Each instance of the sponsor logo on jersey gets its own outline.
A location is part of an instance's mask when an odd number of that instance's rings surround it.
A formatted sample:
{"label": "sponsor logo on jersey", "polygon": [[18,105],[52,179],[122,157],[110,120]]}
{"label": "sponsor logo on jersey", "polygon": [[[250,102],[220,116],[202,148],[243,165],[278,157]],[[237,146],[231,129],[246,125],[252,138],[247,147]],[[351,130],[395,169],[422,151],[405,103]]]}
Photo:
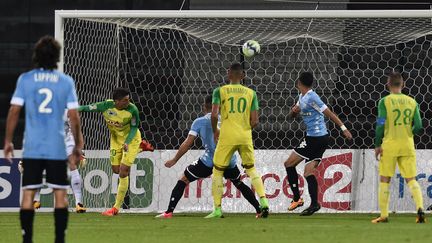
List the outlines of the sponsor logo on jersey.
{"label": "sponsor logo on jersey", "polygon": [[120,122],[116,121],[108,120],[106,120],[108,125],[110,125],[118,128],[122,128],[123,126]]}

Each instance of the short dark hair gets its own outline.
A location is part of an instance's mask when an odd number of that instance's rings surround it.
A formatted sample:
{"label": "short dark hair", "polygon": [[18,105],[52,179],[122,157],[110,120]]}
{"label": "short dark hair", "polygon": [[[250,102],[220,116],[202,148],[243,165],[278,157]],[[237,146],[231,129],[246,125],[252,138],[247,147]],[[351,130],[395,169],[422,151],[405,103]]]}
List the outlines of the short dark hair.
{"label": "short dark hair", "polygon": [[313,83],[313,74],[310,72],[304,72],[302,73],[301,73],[298,79],[304,86],[308,87],[312,87]]}
{"label": "short dark hair", "polygon": [[33,63],[36,68],[51,69],[57,69],[57,64],[60,60],[60,56],[61,46],[59,42],[55,40],[52,36],[44,36],[38,40],[34,47],[32,58]]}
{"label": "short dark hair", "polygon": [[404,80],[403,79],[402,75],[398,72],[391,72],[388,77],[388,81],[389,85],[394,87],[398,87],[402,85]]}
{"label": "short dark hair", "polygon": [[239,63],[234,63],[230,66],[230,70],[233,71],[237,71],[242,72],[243,70],[243,66]]}
{"label": "short dark hair", "polygon": [[125,88],[120,87],[115,89],[114,88],[113,95],[113,99],[115,100],[119,100],[129,95],[129,90]]}
{"label": "short dark hair", "polygon": [[212,107],[212,95],[207,95],[205,98],[205,106],[207,109],[211,109]]}

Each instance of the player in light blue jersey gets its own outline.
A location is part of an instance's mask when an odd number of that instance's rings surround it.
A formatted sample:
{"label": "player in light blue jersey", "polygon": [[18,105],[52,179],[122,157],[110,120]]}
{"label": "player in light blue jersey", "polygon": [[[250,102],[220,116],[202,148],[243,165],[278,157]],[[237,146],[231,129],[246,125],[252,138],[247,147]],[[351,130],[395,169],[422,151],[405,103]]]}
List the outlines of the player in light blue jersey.
{"label": "player in light blue jersey", "polygon": [[329,141],[329,137],[324,116],[329,118],[340,127],[344,135],[348,139],[352,139],[352,135],[342,122],[324,103],[316,93],[312,90],[313,80],[313,75],[309,72],[303,72],[300,76],[297,82],[297,87],[301,93],[298,102],[292,109],[289,116],[294,117],[300,114],[306,126],[306,137],[297,148],[295,148],[284,164],[286,168],[287,176],[290,187],[293,193],[293,199],[288,209],[290,211],[304,205],[304,201],[300,196],[298,185],[298,175],[295,167],[304,160],[306,163],[304,171],[304,176],[307,180],[309,193],[311,198],[311,205],[300,214],[302,216],[307,216],[311,215],[320,209],[320,205],[318,201],[318,184],[314,173],[316,168],[321,161],[324,153],[327,148]]}
{"label": "player in light blue jersey", "polygon": [[[166,162],[165,166],[169,168],[175,165],[180,158],[190,149],[197,137],[200,137],[205,150],[204,154],[195,162],[188,166],[172,191],[167,211],[155,217],[160,218],[170,218],[173,216],[173,212],[177,204],[181,198],[187,185],[196,180],[202,178],[206,178],[212,174],[213,162],[213,158],[216,146],[213,137],[213,131],[211,123],[212,96],[207,96],[203,108],[205,115],[196,119],[192,125],[187,138],[181,145],[174,158]],[[261,211],[260,206],[254,194],[250,188],[241,181],[240,171],[236,165],[237,159],[234,154],[230,162],[229,168],[225,171],[224,176],[227,179],[231,180],[236,187],[240,190],[242,194],[256,210],[256,217],[261,217]]]}
{"label": "player in light blue jersey", "polygon": [[32,237],[34,213],[33,202],[36,189],[43,187],[42,175],[45,169],[47,185],[53,189],[55,200],[54,216],[55,220],[55,242],[64,242],[64,239],[68,216],[68,207],[66,190],[69,186],[67,175],[67,158],[65,140],[64,112],[67,108],[72,132],[75,142],[75,146],[71,155],[74,161],[78,161],[83,144],[78,111],[78,102],[74,82],[72,78],[56,70],[60,55],[60,44],[53,38],[49,36],[44,36],[36,43],[33,55],[33,61],[36,68],[23,74],[19,77],[15,91],[12,98],[7,120],[4,150],[5,158],[12,162],[13,150],[12,139],[21,109],[25,105],[25,131],[23,149],[23,166],[22,185],[23,193],[20,214],[21,225],[23,234],[23,242],[32,242]]}

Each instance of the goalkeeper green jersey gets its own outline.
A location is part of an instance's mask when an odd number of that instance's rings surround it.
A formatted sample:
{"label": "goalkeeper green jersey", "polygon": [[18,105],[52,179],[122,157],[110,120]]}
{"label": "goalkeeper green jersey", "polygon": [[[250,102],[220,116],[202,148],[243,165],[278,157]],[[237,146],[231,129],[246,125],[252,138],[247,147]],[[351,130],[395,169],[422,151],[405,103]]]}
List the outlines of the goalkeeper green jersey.
{"label": "goalkeeper green jersey", "polygon": [[120,110],[115,108],[115,104],[113,100],[107,100],[105,101],[96,103],[88,105],[80,106],[78,110],[81,112],[102,112],[107,125],[111,133],[111,140],[121,144],[124,143],[128,144],[137,136],[141,137],[138,127],[140,122],[138,109],[134,104],[130,103],[126,109]]}

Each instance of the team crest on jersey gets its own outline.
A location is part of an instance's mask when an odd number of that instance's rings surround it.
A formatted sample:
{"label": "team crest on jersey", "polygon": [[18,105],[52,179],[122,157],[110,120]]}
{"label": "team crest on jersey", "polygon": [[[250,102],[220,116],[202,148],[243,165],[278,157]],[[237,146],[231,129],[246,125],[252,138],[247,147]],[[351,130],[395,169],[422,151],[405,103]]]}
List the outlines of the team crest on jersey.
{"label": "team crest on jersey", "polygon": [[107,113],[108,115],[113,116],[117,115],[117,113],[116,112],[112,110],[108,110]]}

